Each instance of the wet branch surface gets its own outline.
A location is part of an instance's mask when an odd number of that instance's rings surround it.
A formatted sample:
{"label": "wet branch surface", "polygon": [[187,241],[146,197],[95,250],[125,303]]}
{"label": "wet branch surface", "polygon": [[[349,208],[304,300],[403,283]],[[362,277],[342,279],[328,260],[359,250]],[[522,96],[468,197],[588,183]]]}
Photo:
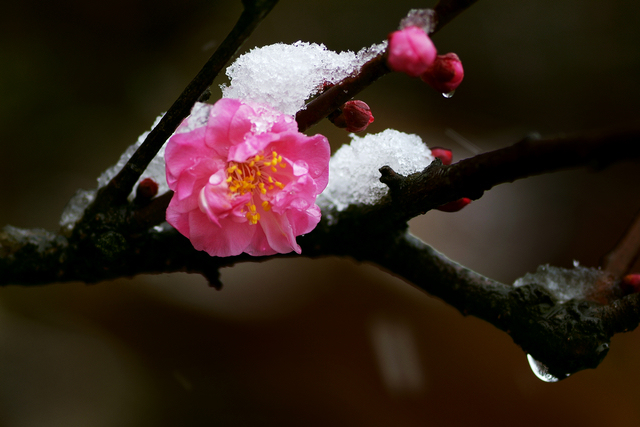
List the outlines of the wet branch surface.
{"label": "wet branch surface", "polygon": [[[341,212],[330,212],[334,219],[330,224],[326,214],[313,232],[298,238],[305,257],[343,256],[376,265],[455,307],[462,313],[483,319],[509,334],[518,345],[549,368],[549,372],[559,378],[586,368],[595,368],[606,354],[612,334],[634,329],[640,321],[640,294],[634,294],[613,300],[603,305],[582,299],[560,303],[540,285],[528,285],[516,288],[484,277],[448,259],[407,232],[407,221],[436,207],[463,197],[476,199],[493,186],[539,174],[575,167],[603,168],[610,164],[640,157],[640,128],[586,133],[544,139],[526,138],[509,147],[485,153],[446,167],[437,161],[422,172],[405,177],[386,167],[381,169],[381,179],[390,189],[389,195],[373,206],[354,205]],[[162,221],[172,192],[143,203],[128,202],[126,198],[141,173],[223,66],[277,1],[244,1],[246,9],[232,33],[176,102],[125,167],[100,194],[70,235],[37,229],[20,229],[8,226],[0,231],[0,285],[38,285],[70,281],[96,282],[148,273],[190,272],[205,275],[213,287],[220,288],[218,269],[242,262],[262,262],[273,258],[298,257],[291,254],[263,257],[240,256],[217,258],[194,250],[189,240]],[[302,130],[308,128],[389,71],[382,53],[365,65],[357,76],[352,76],[315,99],[296,118]],[[476,1],[474,0],[443,0],[436,7],[436,31]],[[637,231],[629,231],[631,241],[637,241]]]}

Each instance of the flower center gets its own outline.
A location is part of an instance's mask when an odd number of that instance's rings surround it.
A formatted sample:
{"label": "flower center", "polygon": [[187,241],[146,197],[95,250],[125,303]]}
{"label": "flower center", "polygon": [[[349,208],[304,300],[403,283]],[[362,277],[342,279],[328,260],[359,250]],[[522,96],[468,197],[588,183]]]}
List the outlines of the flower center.
{"label": "flower center", "polygon": [[244,162],[229,162],[227,169],[227,180],[230,196],[243,195],[247,193],[251,193],[251,198],[243,211],[250,224],[256,225],[260,218],[253,196],[262,200],[261,205],[265,212],[271,209],[269,202],[266,198],[269,191],[276,189],[283,189],[284,185],[277,179],[276,174],[279,170],[278,167],[284,169],[288,165],[276,151],[273,151],[265,156],[262,152]]}

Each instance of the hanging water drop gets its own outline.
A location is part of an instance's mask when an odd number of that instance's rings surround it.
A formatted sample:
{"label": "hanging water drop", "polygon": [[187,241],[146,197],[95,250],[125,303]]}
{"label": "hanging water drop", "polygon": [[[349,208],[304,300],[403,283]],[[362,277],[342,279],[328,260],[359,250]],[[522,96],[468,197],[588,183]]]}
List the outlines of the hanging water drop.
{"label": "hanging water drop", "polygon": [[[545,382],[558,382],[559,378],[549,373],[548,367],[534,359],[530,354],[527,354],[527,358],[529,362],[531,368],[534,374],[541,380]],[[565,378],[571,376],[567,373]]]}
{"label": "hanging water drop", "polygon": [[442,95],[443,97],[448,99],[453,97],[453,96],[455,92],[455,90],[445,93],[442,93]]}

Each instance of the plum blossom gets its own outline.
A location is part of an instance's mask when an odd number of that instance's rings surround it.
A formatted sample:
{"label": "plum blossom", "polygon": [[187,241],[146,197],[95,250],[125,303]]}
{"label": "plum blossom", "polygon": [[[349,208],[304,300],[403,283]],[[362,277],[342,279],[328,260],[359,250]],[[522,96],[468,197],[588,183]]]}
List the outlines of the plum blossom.
{"label": "plum blossom", "polygon": [[396,71],[403,72],[413,77],[417,77],[424,73],[433,63],[437,55],[437,51],[433,43],[424,30],[415,26],[411,26],[394,32],[389,35],[389,42],[387,63],[392,70]]}
{"label": "plum blossom", "polygon": [[212,256],[231,256],[245,252],[251,255],[269,255],[277,253],[302,252],[295,238],[314,229],[321,217],[320,208],[315,204],[316,196],[327,186],[330,149],[327,139],[323,135],[307,136],[299,132],[294,118],[259,105],[244,103],[236,99],[225,98],[212,105],[198,103],[168,142],[165,153],[167,182],[175,193],[167,209],[166,217],[168,222],[191,241],[195,249],[205,251]]}

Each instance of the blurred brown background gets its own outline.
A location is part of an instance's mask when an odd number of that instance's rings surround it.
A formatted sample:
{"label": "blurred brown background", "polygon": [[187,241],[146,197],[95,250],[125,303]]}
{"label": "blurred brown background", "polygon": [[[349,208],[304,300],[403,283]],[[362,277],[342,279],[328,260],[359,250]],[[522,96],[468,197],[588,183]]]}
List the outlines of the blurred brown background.
{"label": "blurred brown background", "polygon": [[[225,289],[216,293],[201,277],[182,274],[138,277],[91,285],[72,283],[31,288],[0,288],[0,426],[326,426],[606,425],[640,426],[640,337],[638,331],[615,337],[609,354],[598,370],[586,371],[553,385],[535,379],[521,350],[503,333],[476,318],[465,318],[452,308],[373,267],[342,259],[300,259],[239,266],[222,272]],[[61,209],[78,188],[94,188],[96,179],[173,101],[232,26],[241,10],[240,1],[124,1],[98,2],[25,0],[4,5],[0,20],[0,225],[56,229]],[[466,79],[452,99],[445,99],[418,80],[402,75],[388,75],[360,95],[376,115],[370,133],[390,127],[421,136],[429,145],[451,147],[457,160],[474,154],[467,141],[482,152],[510,144],[532,131],[546,135],[627,124],[637,120],[640,109],[640,3],[629,0],[546,0],[523,2],[481,0],[433,38],[441,53],[456,51],[465,65]],[[545,262],[568,268],[574,260],[596,267],[640,208],[638,163],[628,162],[597,173],[585,170],[557,173],[497,187],[459,213],[432,212],[411,222],[413,232],[457,261],[507,284]],[[304,1],[282,0],[243,49],[279,42],[309,41],[323,43],[333,50],[356,50],[384,39],[410,7],[432,7],[435,2],[348,0]],[[328,135],[334,148],[348,141],[346,134],[325,122],[310,130]]]}

